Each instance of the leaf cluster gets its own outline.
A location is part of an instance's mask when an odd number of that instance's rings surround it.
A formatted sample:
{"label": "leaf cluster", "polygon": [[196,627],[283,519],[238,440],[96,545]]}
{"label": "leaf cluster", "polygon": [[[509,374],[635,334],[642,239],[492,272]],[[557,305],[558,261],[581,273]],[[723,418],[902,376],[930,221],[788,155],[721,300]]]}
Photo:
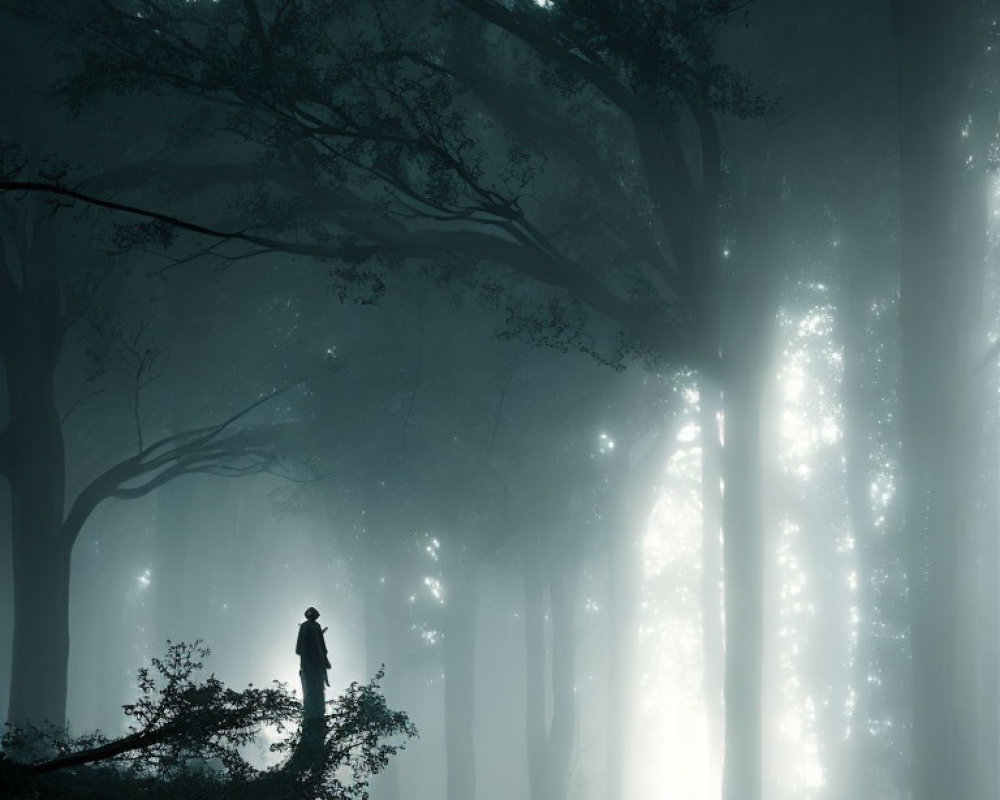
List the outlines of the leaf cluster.
{"label": "leaf cluster", "polygon": [[251,769],[237,749],[249,744],[265,725],[275,725],[281,732],[298,713],[298,701],[280,682],[267,689],[250,686],[240,692],[226,687],[214,674],[198,683],[191,678],[202,669],[204,660],[211,652],[199,642],[174,644],[169,642],[165,658],[152,658],[152,668],[144,667],[138,670],[139,699],[123,707],[124,713],[132,722],[129,727],[134,735],[147,736],[163,732],[169,734],[128,756],[135,768],[144,773],[170,775],[185,771],[190,761],[218,759],[230,775],[247,776]]}
{"label": "leaf cluster", "polygon": [[378,188],[394,187],[394,200],[450,217],[466,213],[462,198],[472,195],[482,204],[504,205],[504,196],[483,183],[479,157],[460,110],[453,106],[452,82],[429,53],[418,26],[405,32],[381,2],[351,3],[316,0],[273,0],[266,2],[173,3],[154,0],[107,3],[86,22],[88,46],[79,57],[79,68],[61,88],[77,109],[97,93],[171,92],[204,99],[226,114],[227,126],[247,141],[258,143],[265,158],[341,181],[349,177],[355,187],[376,183],[371,202],[378,204]]}
{"label": "leaf cluster", "polygon": [[[633,93],[654,99],[657,112],[667,119],[680,107],[697,98],[712,110],[747,117],[758,116],[764,109],[765,100],[744,74],[720,62],[717,53],[718,30],[725,20],[748,3],[729,0],[679,0],[675,2],[660,0],[554,0],[541,6],[531,0],[522,0],[515,5],[523,12],[533,17],[569,52],[575,54],[588,64],[615,78]],[[578,83],[566,72],[562,77],[566,89]]]}
{"label": "leaf cluster", "polygon": [[[169,643],[166,655],[138,671],[139,698],[122,708],[131,722],[128,735],[113,740],[98,732],[70,738],[61,730],[9,726],[1,742],[8,759],[0,758],[0,785],[8,790],[4,797],[45,797],[254,798],[314,798],[334,800],[366,797],[368,783],[416,731],[405,713],[389,709],[380,691],[381,671],[367,684],[352,683],[338,700],[328,702],[328,715],[311,728],[300,725],[301,704],[285,685],[276,681],[268,689],[251,686],[239,691],[227,687],[214,675],[198,678],[210,650],[199,641],[192,643]],[[267,727],[285,736],[269,749],[287,755],[283,762],[266,770],[258,770],[247,761],[242,752]]]}
{"label": "leaf cluster", "polygon": [[[722,63],[719,30],[747,3],[734,0],[512,0],[427,0],[416,4],[387,0],[222,0],[212,3],[181,3],[168,0],[112,0],[94,4],[82,23],[78,67],[62,89],[77,104],[103,92],[167,93],[205,109],[261,165],[261,204],[236,237],[257,246],[332,260],[331,279],[340,297],[376,303],[404,261],[441,261],[440,276],[502,266],[554,291],[555,301],[533,314],[514,313],[509,326],[531,341],[594,353],[585,319],[563,299],[565,295],[622,329],[634,354],[700,362],[705,354],[690,343],[701,314],[711,323],[720,197],[723,192],[723,151],[717,115],[757,116],[767,104],[745,76]],[[281,230],[279,238],[261,238],[260,230]],[[495,280],[486,292],[498,303]]]}

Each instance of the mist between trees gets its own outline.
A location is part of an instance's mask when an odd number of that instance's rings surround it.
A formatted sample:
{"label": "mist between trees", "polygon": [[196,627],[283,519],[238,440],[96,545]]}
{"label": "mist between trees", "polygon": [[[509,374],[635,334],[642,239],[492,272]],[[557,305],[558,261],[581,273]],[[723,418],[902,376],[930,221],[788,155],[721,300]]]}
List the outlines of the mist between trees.
{"label": "mist between trees", "polygon": [[0,641],[12,642],[0,671],[9,722],[120,730],[119,707],[134,701],[134,671],[173,641],[208,640],[227,685],[298,680],[293,636],[307,606],[323,613],[334,688],[367,681],[385,663],[385,694],[422,732],[370,785],[375,800],[422,798],[890,798],[978,800],[1000,795],[997,366],[996,6],[989,2],[386,0],[114,0],[64,5],[5,0],[0,3],[0,326],[4,568]]}

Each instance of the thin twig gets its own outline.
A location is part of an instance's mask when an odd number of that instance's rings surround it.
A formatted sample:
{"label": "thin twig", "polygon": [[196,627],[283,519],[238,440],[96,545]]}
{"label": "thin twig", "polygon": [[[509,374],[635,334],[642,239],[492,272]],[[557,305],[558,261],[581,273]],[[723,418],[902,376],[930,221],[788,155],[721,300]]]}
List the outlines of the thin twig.
{"label": "thin twig", "polygon": [[65,411],[60,420],[61,424],[64,424],[75,409],[83,405],[88,400],[95,396],[104,392],[104,388],[99,388],[78,399]]}

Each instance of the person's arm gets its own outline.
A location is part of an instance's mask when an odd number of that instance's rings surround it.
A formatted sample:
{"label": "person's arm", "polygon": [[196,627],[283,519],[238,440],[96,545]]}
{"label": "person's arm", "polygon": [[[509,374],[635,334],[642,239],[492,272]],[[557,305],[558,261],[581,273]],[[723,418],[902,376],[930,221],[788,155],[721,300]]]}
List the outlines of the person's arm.
{"label": "person's arm", "polygon": [[326,669],[330,669],[331,665],[328,658],[328,651],[325,642],[324,632],[328,629],[324,628],[316,630],[319,643],[319,647],[324,657],[324,661]]}

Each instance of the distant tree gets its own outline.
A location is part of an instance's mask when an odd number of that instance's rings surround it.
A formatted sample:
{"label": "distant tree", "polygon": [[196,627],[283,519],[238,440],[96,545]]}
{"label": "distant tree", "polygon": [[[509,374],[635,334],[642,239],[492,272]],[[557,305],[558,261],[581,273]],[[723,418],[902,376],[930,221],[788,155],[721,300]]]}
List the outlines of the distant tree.
{"label": "distant tree", "polygon": [[610,694],[608,737],[609,754],[620,754],[624,737],[634,618],[632,608],[638,576],[623,562],[633,560],[634,531],[626,511],[632,438],[655,431],[665,420],[666,405],[657,379],[640,380],[642,369],[611,372],[585,358],[540,354],[530,359],[509,392],[504,429],[505,527],[504,548],[522,586],[525,663],[525,746],[530,797],[559,799],[570,793],[575,775],[573,755],[579,745],[580,696],[570,688],[579,684],[581,583],[585,565],[606,555],[610,564],[608,613]]}
{"label": "distant tree", "polygon": [[[974,470],[982,463],[976,449],[985,431],[981,395],[996,389],[982,385],[983,375],[977,364],[985,347],[979,304],[984,292],[990,171],[996,164],[996,26],[979,2],[938,3],[918,0],[891,3],[898,69],[898,129],[900,161],[900,313],[901,335],[900,417],[902,440],[900,479],[904,519],[910,644],[913,669],[913,713],[912,796],[917,800],[948,796],[963,800],[996,794],[996,706],[984,700],[997,697],[995,669],[980,695],[971,691],[981,667],[980,636],[995,642],[992,623],[974,631],[970,626],[978,614],[979,594],[969,591],[977,577],[976,561],[987,555],[986,587],[995,585],[995,529],[989,530],[980,549],[975,536],[974,512],[984,490],[992,498],[995,486],[983,487]],[[985,726],[979,718],[983,707],[991,707]]]}
{"label": "distant tree", "polygon": [[595,492],[594,467],[578,433],[575,447],[547,448],[518,463],[510,523],[523,540],[519,548],[523,559],[525,648],[526,656],[525,739],[530,795],[533,800],[565,798],[569,790],[579,714],[576,667],[580,569],[588,545],[594,547],[585,530],[594,510],[587,496]]}

